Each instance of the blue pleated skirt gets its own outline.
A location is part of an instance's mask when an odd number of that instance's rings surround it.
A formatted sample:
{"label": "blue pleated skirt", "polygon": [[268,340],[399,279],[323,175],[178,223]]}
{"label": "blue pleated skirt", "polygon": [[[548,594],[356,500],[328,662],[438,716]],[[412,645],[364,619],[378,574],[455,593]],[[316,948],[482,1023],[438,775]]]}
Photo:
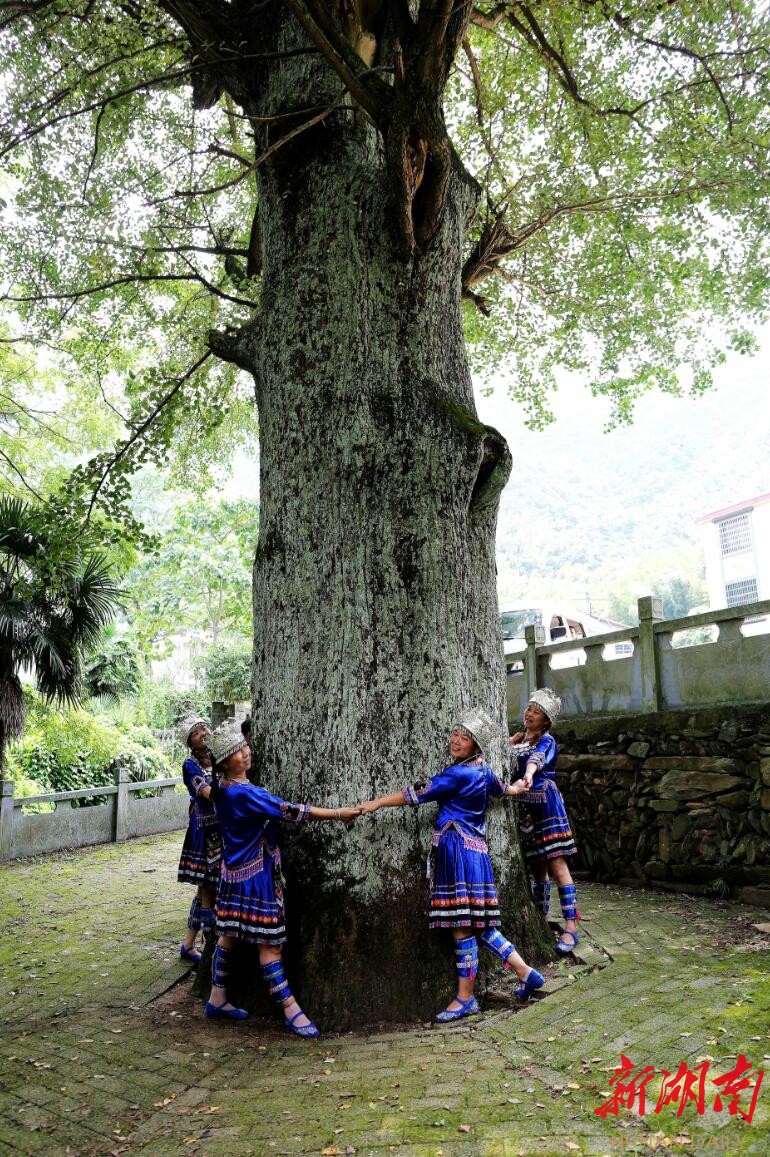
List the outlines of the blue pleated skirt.
{"label": "blue pleated skirt", "polygon": [[485,841],[468,835],[453,826],[434,832],[428,870],[429,886],[429,928],[444,928],[465,927],[482,928],[497,927],[501,924],[498,896],[491,862]]}
{"label": "blue pleated skirt", "polygon": [[561,793],[553,780],[543,779],[537,786],[537,790],[528,791],[519,797],[519,828],[522,851],[528,863],[575,855],[577,850]]}
{"label": "blue pleated skirt", "polygon": [[283,887],[280,866],[280,851],[261,844],[258,858],[237,869],[229,869],[222,864],[216,904],[216,930],[218,935],[228,935],[249,943],[279,945],[286,942]]}
{"label": "blue pleated skirt", "polygon": [[222,844],[219,826],[213,808],[206,805],[205,801],[195,800],[190,805],[189,819],[179,863],[177,881],[197,885],[210,885],[216,888],[219,881]]}

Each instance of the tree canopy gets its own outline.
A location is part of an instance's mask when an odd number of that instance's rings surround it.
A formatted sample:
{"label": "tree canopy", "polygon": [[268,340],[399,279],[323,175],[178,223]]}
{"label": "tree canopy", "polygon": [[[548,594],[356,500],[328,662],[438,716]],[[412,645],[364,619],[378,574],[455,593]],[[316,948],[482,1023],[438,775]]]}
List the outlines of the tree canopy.
{"label": "tree canopy", "polygon": [[57,367],[102,390],[104,412],[116,421],[124,440],[77,469],[68,496],[115,511],[126,498],[126,475],[150,458],[203,472],[254,423],[247,388],[233,364],[209,356],[224,349],[224,335],[248,325],[259,309],[261,274],[254,174],[267,157],[352,104],[372,123],[392,181],[394,255],[427,246],[440,211],[447,169],[458,157],[478,182],[484,197],[463,268],[467,337],[477,368],[501,367],[535,423],[547,416],[547,390],[559,365],[581,371],[592,391],[610,393],[623,420],[642,390],[704,389],[725,347],[750,348],[749,324],[766,310],[768,279],[768,7],[754,0],[638,0],[624,4],[577,0],[447,5],[361,4],[338,8],[318,0],[285,0],[307,35],[301,53],[325,58],[339,88],[327,107],[308,107],[301,91],[289,94],[275,118],[255,116],[245,95],[265,61],[265,30],[283,5],[216,0],[200,4],[94,0],[0,3],[2,279],[13,357],[55,347]]}
{"label": "tree canopy", "polygon": [[215,502],[189,498],[176,508],[168,525],[159,536],[156,550],[143,556],[126,577],[126,588],[134,606],[133,627],[146,652],[156,657],[162,654],[171,636],[189,632],[214,644],[223,632],[243,638],[251,633],[251,567],[259,523],[258,510],[247,500],[222,500]]}

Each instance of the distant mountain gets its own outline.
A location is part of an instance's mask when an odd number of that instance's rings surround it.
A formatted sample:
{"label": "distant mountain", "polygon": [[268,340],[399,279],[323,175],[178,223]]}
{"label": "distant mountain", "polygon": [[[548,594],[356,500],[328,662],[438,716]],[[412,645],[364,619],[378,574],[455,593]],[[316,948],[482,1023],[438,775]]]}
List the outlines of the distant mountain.
{"label": "distant mountain", "polygon": [[695,520],[714,509],[770,490],[770,408],[764,359],[739,361],[740,372],[700,399],[650,395],[640,400],[634,425],[604,433],[602,427],[606,404],[571,386],[555,396],[557,419],[545,432],[531,432],[520,424],[520,412],[501,392],[478,403],[482,419],[498,427],[508,439],[514,459],[514,471],[502,497],[498,530],[498,584],[501,602],[511,606],[532,601],[533,596],[553,596],[583,608],[589,595],[595,612],[619,615],[624,607],[634,607],[636,597],[680,580],[677,598],[687,600],[683,581],[697,603],[705,598],[702,552]]}

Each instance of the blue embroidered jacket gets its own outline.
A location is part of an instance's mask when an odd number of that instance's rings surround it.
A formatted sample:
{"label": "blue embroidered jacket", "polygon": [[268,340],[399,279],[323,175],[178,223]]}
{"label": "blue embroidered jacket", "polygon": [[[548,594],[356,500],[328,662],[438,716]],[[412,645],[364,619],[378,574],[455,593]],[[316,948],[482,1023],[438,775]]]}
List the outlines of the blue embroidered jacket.
{"label": "blue embroidered jacket", "polygon": [[[204,770],[194,757],[188,757],[184,762],[182,772],[183,781],[192,801],[196,800],[202,787],[210,786],[212,782],[212,772]],[[198,801],[201,805],[205,805],[208,801],[201,797]]]}
{"label": "blue embroidered jacket", "polygon": [[237,869],[255,859],[261,854],[260,845],[264,843],[271,852],[276,846],[276,819],[298,823],[306,820],[309,814],[310,805],[288,803],[264,789],[247,782],[221,784],[217,792],[216,811],[222,836],[224,861],[227,869]]}
{"label": "blue embroidered jacket", "polygon": [[505,785],[481,756],[464,762],[449,765],[431,778],[427,783],[403,788],[405,801],[412,806],[435,801],[440,804],[434,828],[440,830],[451,824],[468,834],[484,840],[486,836],[486,813],[489,799],[504,794]]}
{"label": "blue embroidered jacket", "polygon": [[533,790],[544,790],[546,780],[556,781],[556,761],[558,752],[556,742],[550,734],[546,732],[535,745],[516,744],[510,753],[511,761],[512,780],[515,781],[524,777],[528,763],[533,762],[537,765],[537,770],[533,778]]}

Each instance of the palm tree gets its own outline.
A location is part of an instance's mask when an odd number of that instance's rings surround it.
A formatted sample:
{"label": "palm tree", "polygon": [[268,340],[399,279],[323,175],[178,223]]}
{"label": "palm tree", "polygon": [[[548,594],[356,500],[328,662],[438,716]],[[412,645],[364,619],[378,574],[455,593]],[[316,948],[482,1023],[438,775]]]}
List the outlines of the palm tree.
{"label": "palm tree", "polygon": [[102,554],[80,555],[73,537],[62,533],[61,527],[46,526],[40,510],[15,497],[0,497],[0,773],[2,777],[7,742],[23,733],[25,708],[19,673],[23,668],[33,674],[38,690],[45,696],[62,704],[78,702],[84,649],[93,646],[121,603],[121,594],[113,580],[109,563]]}
{"label": "palm tree", "polygon": [[112,704],[118,703],[121,699],[137,695],[141,688],[143,679],[142,659],[134,642],[129,638],[119,636],[113,624],[102,633],[97,646],[85,657],[83,671],[83,690],[90,697]]}

